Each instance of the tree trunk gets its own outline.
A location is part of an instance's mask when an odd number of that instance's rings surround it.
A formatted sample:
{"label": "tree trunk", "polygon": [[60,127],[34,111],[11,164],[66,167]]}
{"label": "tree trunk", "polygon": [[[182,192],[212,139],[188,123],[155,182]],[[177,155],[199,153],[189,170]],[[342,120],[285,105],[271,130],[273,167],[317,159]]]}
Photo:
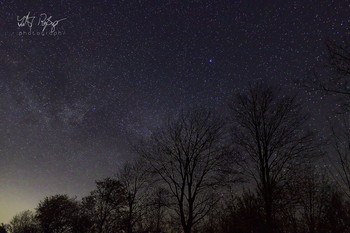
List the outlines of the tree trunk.
{"label": "tree trunk", "polygon": [[184,229],[184,233],[191,233],[192,231],[192,226],[185,226]]}
{"label": "tree trunk", "polygon": [[265,201],[265,218],[266,216],[265,223],[266,224],[265,229],[266,233],[272,233],[276,232],[276,230],[274,224],[272,209],[272,199],[270,194],[266,194]]}
{"label": "tree trunk", "polygon": [[132,233],[133,230],[132,221],[133,205],[132,203],[129,203],[129,209],[128,218],[127,227],[127,231],[128,233]]}

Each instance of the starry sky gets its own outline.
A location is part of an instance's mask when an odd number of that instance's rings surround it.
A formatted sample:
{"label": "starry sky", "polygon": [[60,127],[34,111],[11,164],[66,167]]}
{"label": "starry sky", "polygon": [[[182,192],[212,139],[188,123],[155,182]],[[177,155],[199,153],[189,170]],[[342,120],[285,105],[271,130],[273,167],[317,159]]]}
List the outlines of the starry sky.
{"label": "starry sky", "polygon": [[[259,81],[273,85],[277,88],[300,93],[306,106],[313,115],[311,125],[320,130],[325,126],[322,119],[334,106],[333,102],[325,100],[323,95],[303,90],[295,79],[307,77],[310,71],[324,66],[326,51],[324,42],[328,38],[342,38],[349,34],[350,10],[348,1],[329,0],[299,1],[208,0],[204,1],[146,0],[111,1],[91,0],[59,0],[55,1],[21,0],[0,0],[0,222],[7,222],[15,213],[27,209],[33,209],[43,197],[59,193],[81,197],[93,189],[95,180],[115,174],[123,162],[131,158],[130,140],[148,134],[167,116],[192,106],[201,106],[225,109],[226,102],[235,91],[245,87],[251,82]],[[28,24],[20,26],[18,21],[29,13],[33,20],[31,30]],[[35,33],[55,31],[61,35],[24,35],[30,31]],[[51,21],[41,21],[44,12]],[[61,19],[55,26],[49,24]]]}

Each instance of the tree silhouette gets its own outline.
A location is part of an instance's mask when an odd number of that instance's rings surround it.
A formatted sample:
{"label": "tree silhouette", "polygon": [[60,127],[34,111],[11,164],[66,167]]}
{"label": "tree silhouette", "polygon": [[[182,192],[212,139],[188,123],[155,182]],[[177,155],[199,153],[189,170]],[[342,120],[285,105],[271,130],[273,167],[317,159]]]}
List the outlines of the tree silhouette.
{"label": "tree silhouette", "polygon": [[146,203],[147,209],[146,208],[147,212],[146,215],[147,225],[146,229],[154,233],[160,233],[165,232],[166,227],[168,218],[167,212],[169,205],[169,201],[168,199],[169,193],[167,189],[160,187],[156,187],[150,194]]}
{"label": "tree silhouette", "polygon": [[234,199],[227,202],[227,205],[219,219],[220,223],[216,230],[212,230],[213,233],[216,232],[229,233],[233,232],[242,233],[258,233],[262,232],[264,224],[262,220],[263,216],[262,204],[260,200],[256,195],[249,191],[244,191],[238,196],[234,197]]}
{"label": "tree silhouette", "polygon": [[173,209],[179,218],[184,232],[191,233],[195,225],[204,218],[216,203],[220,196],[220,192],[219,188],[224,180],[223,169],[225,166],[229,167],[224,155],[222,145],[222,141],[224,134],[224,128],[222,122],[211,113],[203,110],[198,110],[193,112],[183,113],[174,119],[170,120],[166,126],[158,131],[154,132],[152,137],[141,146],[138,151],[142,157],[147,160],[153,173],[157,176],[159,180],[169,191],[174,202]]}
{"label": "tree silhouette", "polygon": [[330,197],[330,190],[331,192],[329,181],[323,176],[319,175],[317,170],[309,166],[308,170],[303,173],[301,178],[299,182],[300,189],[297,195],[299,195],[300,215],[301,215],[300,222],[301,227],[305,227],[305,231],[311,233],[315,233],[320,231],[320,224],[322,220],[323,211],[327,202]]}
{"label": "tree silhouette", "polygon": [[328,54],[328,59],[327,66],[331,72],[326,74],[320,75],[315,72],[314,76],[305,81],[306,85],[307,86],[327,94],[337,97],[338,103],[342,108],[341,109],[337,108],[335,123],[333,121],[331,128],[331,136],[332,150],[330,152],[331,156],[335,155],[337,164],[333,167],[335,171],[334,178],[338,181],[341,188],[345,191],[346,194],[350,199],[350,133],[349,129],[350,125],[350,59],[350,45],[348,40],[345,40],[341,43],[331,39],[327,39],[326,43]]}
{"label": "tree silhouette", "polygon": [[70,198],[66,195],[54,195],[56,196],[47,197],[42,201],[39,204],[36,211],[36,217],[43,232],[44,233],[60,233],[71,232],[73,228],[73,224],[79,212],[79,207],[78,203],[74,199]]}
{"label": "tree silhouette", "polygon": [[7,233],[7,231],[6,226],[2,223],[0,226],[0,233]]}
{"label": "tree silhouette", "polygon": [[318,232],[322,233],[335,232],[350,232],[350,207],[349,203],[344,201],[343,194],[339,192],[335,189],[331,189],[330,194],[328,198],[325,203],[325,207],[323,211],[323,218]]}
{"label": "tree silhouette", "polygon": [[275,218],[276,208],[276,200],[280,197],[281,191],[292,175],[292,171],[300,167],[315,149],[312,142],[313,138],[312,134],[305,131],[304,126],[308,118],[303,112],[301,106],[294,97],[279,95],[270,88],[262,85],[256,85],[249,88],[246,92],[238,93],[230,105],[232,113],[234,147],[236,152],[242,159],[239,164],[249,177],[251,177],[256,184],[259,193],[262,197],[264,204],[265,219],[266,227],[265,231],[271,233],[277,231]]}
{"label": "tree silhouette", "polygon": [[326,43],[328,54],[328,60],[326,66],[328,69],[323,71],[322,73],[314,72],[313,76],[309,77],[304,82],[307,87],[327,94],[331,94],[337,97],[345,111],[349,111],[350,103],[350,51],[349,53],[350,44],[345,42],[341,43],[334,40],[328,39]]}
{"label": "tree silhouette", "polygon": [[10,222],[9,226],[11,233],[34,233],[39,232],[39,227],[37,219],[36,219],[34,214],[32,211],[26,210],[28,211],[24,211],[14,216]]}
{"label": "tree silhouette", "polygon": [[96,182],[96,189],[91,192],[89,196],[83,198],[82,203],[82,207],[84,211],[90,218],[92,222],[92,227],[91,232],[102,233],[121,232],[122,226],[123,212],[126,206],[126,196],[125,190],[123,186],[120,181],[113,179],[109,178],[105,178],[104,180]]}
{"label": "tree silhouette", "polygon": [[125,188],[126,196],[127,212],[125,222],[127,230],[127,233],[133,233],[136,223],[140,223],[143,213],[144,208],[145,210],[145,201],[147,193],[146,192],[146,188],[148,175],[146,169],[144,161],[138,159],[131,162],[126,162],[118,174],[118,178]]}
{"label": "tree silhouette", "polygon": [[344,192],[350,200],[350,117],[350,113],[344,113],[338,117],[339,121],[338,120],[338,124],[337,128],[334,124],[332,127],[332,136],[331,140],[332,144],[332,152],[335,154],[336,160],[339,163],[334,166],[335,170],[334,178],[338,181],[340,187]]}

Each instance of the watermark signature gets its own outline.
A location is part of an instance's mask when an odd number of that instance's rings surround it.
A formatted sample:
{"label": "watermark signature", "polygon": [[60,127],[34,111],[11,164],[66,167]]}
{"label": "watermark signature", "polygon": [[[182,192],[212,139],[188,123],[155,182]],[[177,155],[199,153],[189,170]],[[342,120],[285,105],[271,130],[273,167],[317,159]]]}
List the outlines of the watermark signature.
{"label": "watermark signature", "polygon": [[67,19],[68,18],[57,19],[59,20],[54,20],[53,21],[52,16],[48,16],[46,13],[42,13],[37,17],[29,12],[28,13],[28,14],[22,17],[18,16],[17,17],[17,23],[18,29],[25,28],[29,28],[29,31],[24,31],[17,33],[20,35],[62,35],[65,33],[55,29],[59,23]]}

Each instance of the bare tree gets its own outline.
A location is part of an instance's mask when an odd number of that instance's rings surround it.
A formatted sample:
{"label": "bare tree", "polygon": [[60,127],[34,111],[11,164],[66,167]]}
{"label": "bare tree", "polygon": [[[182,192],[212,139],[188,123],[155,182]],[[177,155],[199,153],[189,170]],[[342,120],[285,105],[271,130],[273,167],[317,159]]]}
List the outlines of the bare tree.
{"label": "bare tree", "polygon": [[313,90],[320,91],[325,94],[330,94],[336,97],[339,101],[341,103],[342,111],[349,111],[350,103],[350,46],[349,42],[343,41],[343,43],[337,42],[334,40],[329,39],[326,41],[326,45],[328,53],[328,58],[326,64],[326,69],[324,69],[320,72],[315,71],[311,77],[309,77],[305,80],[303,80],[306,87]]}
{"label": "bare tree", "polygon": [[258,191],[261,195],[264,203],[264,207],[266,228],[266,232],[275,232],[276,230],[274,213],[276,212],[275,206],[281,190],[289,180],[295,170],[300,167],[315,149],[312,142],[313,137],[311,133],[305,131],[304,126],[308,118],[306,114],[303,114],[302,108],[295,97],[279,95],[270,88],[262,85],[256,85],[249,88],[246,92],[238,93],[234,99],[230,106],[234,128],[233,135],[235,150],[242,160],[240,162],[241,169],[250,177],[255,181]]}
{"label": "bare tree", "polygon": [[133,233],[134,229],[136,223],[141,221],[142,213],[144,209],[145,200],[147,193],[146,191],[147,187],[146,187],[148,180],[148,176],[144,161],[138,159],[133,161],[125,163],[123,167],[118,174],[118,178],[123,185],[125,189],[126,193],[127,211],[126,218],[126,223],[127,233]]}
{"label": "bare tree", "polygon": [[323,211],[325,207],[326,203],[329,198],[330,185],[324,176],[319,175],[317,170],[309,166],[308,170],[303,173],[301,178],[299,182],[300,190],[298,194],[299,195],[301,211],[300,210],[301,216],[300,222],[304,223],[307,232],[312,233],[319,232],[320,224],[322,217]]}
{"label": "bare tree", "polygon": [[147,221],[147,225],[146,230],[147,228],[150,232],[159,233],[165,232],[166,227],[168,220],[168,216],[167,212],[169,205],[168,201],[168,197],[169,193],[167,189],[160,187],[155,187],[153,191],[149,193],[149,198],[147,202],[146,203],[147,208],[147,212],[145,220]]}
{"label": "bare tree", "polygon": [[146,141],[143,145],[138,148],[140,155],[147,160],[153,173],[158,177],[160,182],[169,190],[174,204],[173,209],[180,220],[184,233],[191,233],[194,226],[204,218],[216,203],[220,195],[220,191],[216,188],[220,187],[227,176],[224,175],[224,165],[230,167],[225,158],[222,145],[223,141],[224,131],[223,123],[210,112],[203,110],[198,110],[193,112],[183,113],[168,122],[165,127],[154,133],[152,137]]}
{"label": "bare tree", "polygon": [[117,180],[109,178],[105,178],[104,180],[96,182],[96,189],[91,192],[89,196],[83,198],[82,203],[82,208],[84,209],[84,213],[88,214],[91,218],[92,223],[92,232],[101,233],[120,232],[122,228],[122,221],[123,211],[125,207],[125,190],[122,184]]}
{"label": "bare tree", "polygon": [[337,157],[338,164],[334,167],[335,171],[334,177],[339,184],[339,186],[350,199],[350,113],[345,113],[339,116],[340,120],[341,119],[339,127],[332,126],[332,139],[333,151]]}
{"label": "bare tree", "polygon": [[314,77],[306,81],[307,86],[309,86],[324,93],[329,93],[338,98],[338,104],[343,107],[340,112],[340,114],[332,113],[335,115],[336,123],[333,123],[331,129],[331,141],[332,149],[330,153],[331,156],[335,155],[337,163],[334,163],[333,158],[331,158],[333,166],[332,174],[335,179],[339,182],[339,186],[345,191],[346,195],[350,198],[350,119],[349,113],[350,109],[350,45],[349,41],[345,39],[341,42],[329,39],[326,42],[328,53],[328,58],[327,65],[330,72],[322,75],[315,73]]}

